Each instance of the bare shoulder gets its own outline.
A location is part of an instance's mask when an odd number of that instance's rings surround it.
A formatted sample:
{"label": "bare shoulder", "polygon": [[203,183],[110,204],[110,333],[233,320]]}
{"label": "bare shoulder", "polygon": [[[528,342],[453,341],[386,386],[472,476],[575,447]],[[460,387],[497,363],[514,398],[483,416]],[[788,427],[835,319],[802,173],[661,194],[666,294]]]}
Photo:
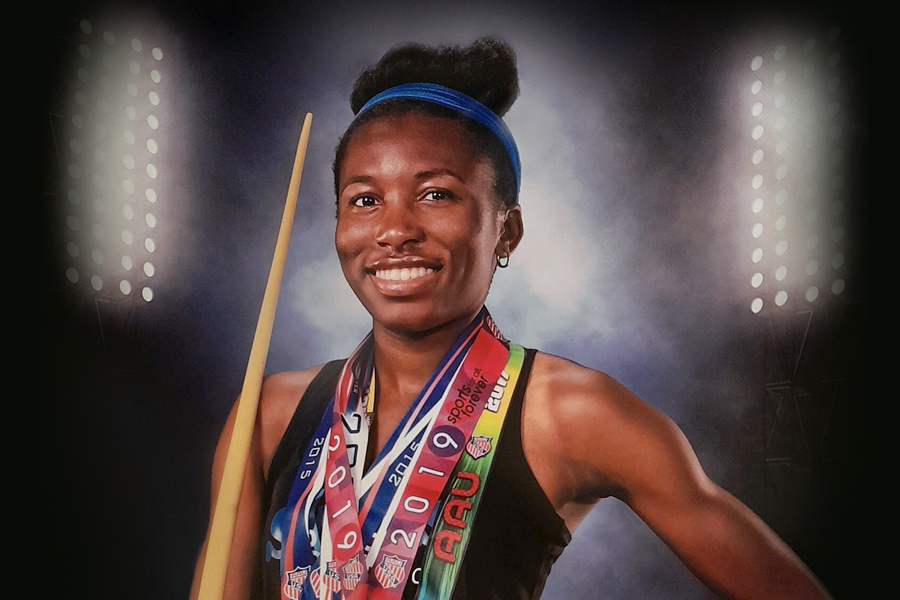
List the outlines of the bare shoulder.
{"label": "bare shoulder", "polygon": [[268,474],[268,468],[275,451],[285,432],[297,407],[308,387],[324,365],[319,365],[302,371],[284,372],[267,376],[264,380],[260,397],[258,421],[258,431],[262,464],[264,476]]}
{"label": "bare shoulder", "polygon": [[586,367],[568,359],[539,351],[535,357],[529,384],[549,401],[558,402],[564,400],[568,403],[582,401],[594,404],[609,401],[626,390],[611,377],[600,371]]}
{"label": "bare shoulder", "polygon": [[621,425],[619,421],[633,417],[640,417],[649,407],[626,388],[610,376],[600,371],[583,366],[570,360],[538,351],[535,357],[526,397],[534,410],[538,411],[546,422],[575,433],[585,429],[595,432],[597,427],[605,428]]}
{"label": "bare shoulder", "polygon": [[645,477],[659,457],[671,452],[673,448],[684,448],[687,444],[677,426],[666,416],[638,397],[610,376],[600,371],[588,368],[566,359],[544,353],[537,353],[526,395],[526,410],[523,436],[532,438],[535,446],[554,447],[555,469],[567,473],[568,481],[561,482],[569,500],[580,497],[614,495],[625,500],[636,484],[635,479]]}

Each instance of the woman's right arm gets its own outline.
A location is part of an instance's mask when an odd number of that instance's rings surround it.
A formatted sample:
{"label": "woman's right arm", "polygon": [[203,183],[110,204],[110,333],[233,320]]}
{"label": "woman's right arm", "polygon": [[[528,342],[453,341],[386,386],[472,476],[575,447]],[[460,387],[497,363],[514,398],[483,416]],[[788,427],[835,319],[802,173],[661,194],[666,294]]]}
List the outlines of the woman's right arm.
{"label": "woman's right arm", "polygon": [[[262,460],[260,449],[260,423],[257,422],[251,444],[241,490],[223,596],[223,600],[244,600],[250,597],[251,587],[255,566],[258,561],[259,525],[261,518],[261,498],[263,487],[263,477]],[[210,519],[215,509],[218,493],[233,429],[237,407],[237,401],[231,410],[217,445],[213,462]],[[209,539],[209,530],[206,537],[196,567],[190,596],[191,600],[196,600],[199,590],[201,577]]]}
{"label": "woman's right arm", "polygon": [[[242,486],[224,591],[223,600],[245,600],[251,596],[254,573],[260,562],[260,528],[268,508],[260,505],[271,460],[306,389],[321,369],[320,365],[304,371],[281,373],[266,377],[260,395],[259,408]],[[237,407],[236,402],[228,417],[217,445],[212,469],[211,516],[215,506],[235,419]],[[190,599],[196,600],[208,542],[208,537],[204,542],[195,570]]]}

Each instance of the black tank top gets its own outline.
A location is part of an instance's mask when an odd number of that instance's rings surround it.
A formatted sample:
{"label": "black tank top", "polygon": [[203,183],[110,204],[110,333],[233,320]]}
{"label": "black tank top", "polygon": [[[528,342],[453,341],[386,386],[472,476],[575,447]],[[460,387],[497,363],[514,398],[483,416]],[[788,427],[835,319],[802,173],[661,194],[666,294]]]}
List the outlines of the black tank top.
{"label": "black tank top", "polygon": [[[470,540],[452,598],[456,600],[533,600],[539,598],[552,566],[570,540],[570,533],[539,485],[525,459],[521,441],[521,418],[524,395],[535,352],[529,349],[496,450],[497,454],[474,522]],[[264,558],[270,556],[266,546],[271,543],[268,533],[275,513],[285,505],[299,463],[334,389],[343,361],[334,361],[325,365],[307,389],[273,457],[263,506],[269,506],[263,536]],[[263,560],[261,575],[262,598],[268,600],[280,597],[281,578],[279,560]],[[403,594],[403,600],[414,599],[415,587],[410,582]]]}

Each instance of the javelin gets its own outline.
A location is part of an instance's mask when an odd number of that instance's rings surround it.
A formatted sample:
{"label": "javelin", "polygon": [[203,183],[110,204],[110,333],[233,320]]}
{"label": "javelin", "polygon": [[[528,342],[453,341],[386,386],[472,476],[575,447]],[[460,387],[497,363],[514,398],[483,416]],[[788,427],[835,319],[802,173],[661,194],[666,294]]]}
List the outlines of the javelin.
{"label": "javelin", "polygon": [[297,200],[301,176],[309,137],[312,115],[306,113],[295,157],[284,210],[258,322],[254,336],[224,468],[210,528],[197,600],[219,600],[223,594],[242,483],[250,448],[277,303]]}

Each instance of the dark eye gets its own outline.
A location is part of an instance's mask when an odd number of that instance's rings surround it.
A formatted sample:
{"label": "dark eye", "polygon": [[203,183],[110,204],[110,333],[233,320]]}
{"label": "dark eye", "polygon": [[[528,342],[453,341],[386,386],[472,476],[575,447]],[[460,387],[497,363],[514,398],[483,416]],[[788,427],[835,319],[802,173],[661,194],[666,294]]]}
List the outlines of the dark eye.
{"label": "dark eye", "polygon": [[369,207],[377,205],[377,201],[374,197],[366,195],[362,195],[364,196],[359,196],[353,199],[351,203],[352,205],[360,207]]}
{"label": "dark eye", "polygon": [[451,199],[452,195],[448,192],[443,190],[430,190],[424,194],[424,198],[428,200],[437,201],[441,201]]}

